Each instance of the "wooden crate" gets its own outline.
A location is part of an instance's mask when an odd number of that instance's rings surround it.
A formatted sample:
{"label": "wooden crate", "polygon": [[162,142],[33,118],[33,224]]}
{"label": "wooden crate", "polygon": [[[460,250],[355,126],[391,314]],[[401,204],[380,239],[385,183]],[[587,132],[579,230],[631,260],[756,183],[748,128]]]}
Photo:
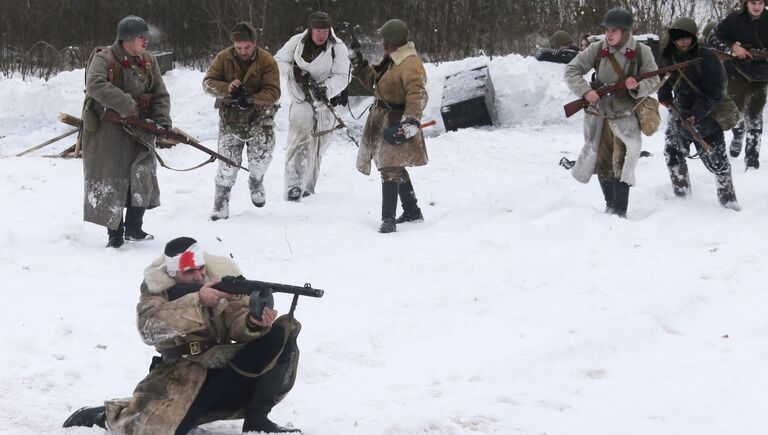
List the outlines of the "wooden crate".
{"label": "wooden crate", "polygon": [[495,101],[495,93],[487,65],[463,71],[447,76],[444,81],[441,108],[441,114],[446,130],[450,131],[462,128],[473,127],[493,124],[496,118]]}

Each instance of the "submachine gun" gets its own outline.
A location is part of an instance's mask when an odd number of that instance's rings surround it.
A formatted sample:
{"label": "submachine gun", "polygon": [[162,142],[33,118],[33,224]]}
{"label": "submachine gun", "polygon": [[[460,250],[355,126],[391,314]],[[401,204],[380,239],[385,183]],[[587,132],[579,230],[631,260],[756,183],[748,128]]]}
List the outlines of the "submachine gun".
{"label": "submachine gun", "polygon": [[[257,320],[261,320],[261,314],[265,306],[273,309],[274,305],[273,293],[285,293],[294,295],[292,310],[297,302],[298,296],[304,296],[320,298],[324,295],[324,290],[313,288],[308,282],[302,286],[297,286],[253,280],[249,280],[241,276],[225,276],[212,288],[235,295],[245,295],[250,296],[250,312]],[[169,300],[175,300],[187,294],[197,292],[203,286],[199,284],[177,284],[168,291]]]}

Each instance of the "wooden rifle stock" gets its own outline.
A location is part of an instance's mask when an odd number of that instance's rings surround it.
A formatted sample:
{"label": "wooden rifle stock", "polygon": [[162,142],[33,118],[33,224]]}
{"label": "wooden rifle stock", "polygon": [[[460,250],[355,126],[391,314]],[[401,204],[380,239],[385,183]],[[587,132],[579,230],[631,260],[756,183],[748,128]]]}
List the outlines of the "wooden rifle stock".
{"label": "wooden rifle stock", "polygon": [[698,143],[700,143],[705,153],[708,155],[712,152],[712,146],[708,143],[694,126],[689,123],[687,119],[683,118],[682,115],[674,104],[675,103],[670,102],[669,107],[668,105],[669,110],[677,115],[683,128],[685,128]]}
{"label": "wooden rifle stock", "polygon": [[121,123],[134,126],[150,132],[157,136],[161,136],[173,141],[186,144],[194,147],[212,157],[214,157],[231,166],[247,171],[248,169],[239,165],[230,159],[206,147],[187,135],[178,133],[174,131],[166,129],[152,122],[147,121],[132,117],[121,117],[118,113],[111,109],[107,109],[102,116],[102,120],[117,123]]}
{"label": "wooden rifle stock", "polygon": [[[768,59],[768,50],[760,50],[751,49],[747,50],[751,55],[755,59]],[[732,54],[728,54],[720,51],[715,51],[716,57],[717,55],[718,60],[723,61],[740,60],[740,59]],[[747,57],[741,60],[749,60],[751,58]]]}
{"label": "wooden rifle stock", "polygon": [[[700,57],[694,59],[674,64],[641,74],[636,80],[639,82],[644,79],[651,77],[663,75],[676,70],[684,68],[688,66],[703,61]],[[584,98],[573,101],[564,105],[565,116],[568,118],[589,105],[589,102]],[[601,99],[604,96],[626,88],[625,82],[622,82],[603,86],[595,90]]]}

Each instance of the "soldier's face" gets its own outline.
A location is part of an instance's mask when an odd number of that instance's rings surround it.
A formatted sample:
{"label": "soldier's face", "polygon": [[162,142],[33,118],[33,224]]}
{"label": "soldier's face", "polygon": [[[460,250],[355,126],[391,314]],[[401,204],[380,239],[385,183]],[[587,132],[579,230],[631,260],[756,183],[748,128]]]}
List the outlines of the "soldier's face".
{"label": "soldier's face", "polygon": [[330,29],[316,29],[312,28],[311,31],[311,37],[313,42],[318,46],[322,45],[326,42],[329,37],[330,33]]}
{"label": "soldier's face", "polygon": [[693,41],[693,37],[687,36],[675,40],[673,41],[675,45],[675,46],[680,52],[684,52],[688,51],[691,47]]}
{"label": "soldier's face", "polygon": [[126,50],[130,55],[134,56],[138,56],[143,54],[147,51],[148,43],[148,35],[142,35],[129,41],[125,41],[123,45]]}
{"label": "soldier's face", "polygon": [[623,30],[616,28],[606,27],[604,30],[604,34],[607,42],[609,46],[614,46],[614,47],[619,45],[623,35]]}
{"label": "soldier's face", "polygon": [[765,8],[765,2],[762,0],[750,0],[747,4],[748,13],[753,17],[757,18],[761,15]]}
{"label": "soldier's face", "polygon": [[256,47],[255,42],[251,41],[234,41],[234,47],[237,54],[240,59],[245,60],[250,59],[253,55],[255,51]]}
{"label": "soldier's face", "polygon": [[200,267],[177,272],[174,278],[177,283],[184,284],[200,284],[204,283],[205,279],[205,265]]}

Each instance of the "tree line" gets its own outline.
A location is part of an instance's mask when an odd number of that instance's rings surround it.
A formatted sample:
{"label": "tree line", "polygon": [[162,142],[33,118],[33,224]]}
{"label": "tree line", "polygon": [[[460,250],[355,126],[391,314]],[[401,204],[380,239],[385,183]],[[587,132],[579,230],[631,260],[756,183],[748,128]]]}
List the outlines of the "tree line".
{"label": "tree line", "polygon": [[438,62],[483,54],[493,56],[512,53],[529,54],[539,45],[547,45],[547,36],[562,28],[576,37],[583,33],[598,33],[603,15],[612,7],[623,6],[635,13],[635,33],[654,33],[660,35],[673,20],[681,16],[699,17],[701,26],[709,19],[720,19],[740,2],[733,0],[469,0],[280,0],[0,0],[0,71],[6,78],[14,75],[47,77],[59,71],[83,67],[93,47],[107,45],[114,41],[117,22],[129,13],[145,18],[151,26],[151,49],[173,52],[177,65],[204,69],[220,49],[228,45],[229,30],[237,21],[249,21],[258,29],[260,46],[273,53],[292,35],[306,28],[308,15],[314,10],[323,10],[332,14],[335,31],[349,44],[352,28],[373,55],[377,41],[375,30],[390,18],[400,18],[408,23],[418,50],[427,61]]}

